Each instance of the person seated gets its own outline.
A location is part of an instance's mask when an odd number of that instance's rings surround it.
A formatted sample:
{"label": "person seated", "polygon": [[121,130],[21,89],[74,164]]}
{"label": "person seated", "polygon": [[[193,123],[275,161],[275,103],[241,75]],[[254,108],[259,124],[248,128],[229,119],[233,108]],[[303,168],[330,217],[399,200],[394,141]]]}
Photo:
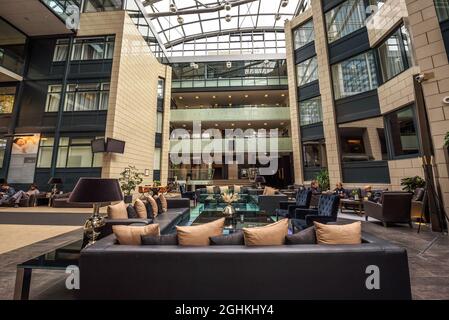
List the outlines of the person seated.
{"label": "person seated", "polygon": [[363,190],[364,198],[369,201],[377,203],[379,203],[381,197],[381,193],[379,192],[375,192],[373,191],[371,186],[370,185],[366,185]]}
{"label": "person seated", "polygon": [[338,182],[336,185],[336,187],[333,191],[334,194],[339,196],[341,198],[345,198],[347,197],[347,193],[346,189],[343,188],[343,186],[342,182]]}
{"label": "person seated", "polygon": [[312,194],[321,194],[321,188],[320,190],[319,185],[317,181],[316,180],[312,180],[311,183],[310,190],[312,190]]}
{"label": "person seated", "polygon": [[28,199],[32,196],[37,196],[39,193],[39,191],[36,184],[32,183],[28,191],[25,192],[21,190],[15,193],[12,197],[12,199],[15,203],[15,207],[18,207],[21,200],[24,199]]}
{"label": "person seated", "polygon": [[12,198],[16,192],[14,188],[8,185],[8,183],[4,183],[0,188],[0,205],[2,205],[5,203],[11,203]]}

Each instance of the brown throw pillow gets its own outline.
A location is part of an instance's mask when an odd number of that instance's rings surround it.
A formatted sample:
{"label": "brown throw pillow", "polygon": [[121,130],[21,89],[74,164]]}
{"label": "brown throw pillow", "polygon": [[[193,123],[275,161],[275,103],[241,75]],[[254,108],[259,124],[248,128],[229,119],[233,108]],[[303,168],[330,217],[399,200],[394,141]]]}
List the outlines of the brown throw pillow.
{"label": "brown throw pillow", "polygon": [[139,218],[143,219],[147,219],[147,214],[146,210],[145,205],[140,199],[137,199],[134,204],[135,209]]}
{"label": "brown throw pillow", "polygon": [[152,209],[153,216],[154,218],[157,217],[158,213],[158,206],[156,201],[152,196],[148,196],[147,199],[147,200],[150,204]]}
{"label": "brown throw pillow", "polygon": [[193,226],[176,226],[179,245],[184,246],[209,246],[209,238],[217,236],[222,235],[224,226],[225,218],[221,218],[212,222],[204,224]]}
{"label": "brown throw pillow", "polygon": [[160,229],[159,224],[152,224],[144,226],[134,226],[116,225],[112,227],[115,235],[120,245],[141,245],[141,236],[147,236],[151,235],[158,236],[160,235]]}
{"label": "brown throw pillow", "polygon": [[288,219],[283,219],[279,221],[262,227],[248,228],[243,228],[244,235],[245,239],[245,245],[250,246],[277,246],[285,244],[285,238],[288,233]]}
{"label": "brown throw pillow", "polygon": [[162,192],[159,196],[160,199],[162,204],[162,208],[163,212],[167,212],[168,208],[168,205],[167,200],[164,194]]}
{"label": "brown throw pillow", "polygon": [[361,244],[361,221],[349,224],[343,225],[327,225],[316,222],[314,222],[316,232],[317,242],[319,244]]}
{"label": "brown throw pillow", "polygon": [[109,219],[128,219],[127,207],[123,201],[120,202],[114,205],[109,205],[107,208],[107,214]]}
{"label": "brown throw pillow", "polygon": [[276,194],[276,189],[269,187],[265,187],[263,194],[264,195],[271,196]]}

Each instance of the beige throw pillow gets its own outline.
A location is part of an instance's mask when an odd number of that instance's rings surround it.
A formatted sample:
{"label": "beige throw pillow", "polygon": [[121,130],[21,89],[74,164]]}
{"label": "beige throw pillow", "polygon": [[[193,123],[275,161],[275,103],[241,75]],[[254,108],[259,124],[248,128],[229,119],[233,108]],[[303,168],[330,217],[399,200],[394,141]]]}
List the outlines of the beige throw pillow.
{"label": "beige throw pillow", "polygon": [[122,201],[118,203],[113,205],[109,205],[107,208],[107,214],[109,219],[128,219],[127,209],[126,204]]}
{"label": "beige throw pillow", "polygon": [[163,212],[167,212],[168,208],[168,203],[166,198],[164,194],[162,192],[159,196],[160,200],[161,200],[162,208]]}
{"label": "beige throw pillow", "polygon": [[219,187],[220,189],[220,193],[222,194],[229,193],[229,187],[227,186],[221,186]]}
{"label": "beige throw pillow", "polygon": [[158,208],[156,200],[151,196],[149,196],[148,195],[147,200],[150,204],[152,208],[153,216],[156,217],[157,217],[158,213]]}
{"label": "beige throw pillow", "polygon": [[147,219],[148,217],[145,205],[140,199],[137,199],[134,204],[135,209],[139,218],[143,219]]}
{"label": "beige throw pillow", "polygon": [[317,244],[361,244],[361,221],[345,225],[327,225],[316,222],[314,222],[316,232]]}
{"label": "beige throw pillow", "polygon": [[160,236],[160,229],[159,224],[151,224],[144,226],[134,226],[116,225],[112,227],[115,235],[120,245],[141,245],[141,236]]}
{"label": "beige throw pillow", "polygon": [[224,226],[225,218],[221,218],[212,222],[204,224],[193,226],[177,226],[177,231],[178,241],[179,245],[184,246],[209,246],[209,237],[212,237],[222,235]]}
{"label": "beige throw pillow", "polygon": [[234,185],[234,193],[241,193],[241,186],[237,185]]}
{"label": "beige throw pillow", "polygon": [[243,228],[244,235],[245,241],[245,245],[250,246],[279,246],[285,244],[285,238],[288,233],[288,219],[283,219],[279,221],[262,227],[248,228]]}
{"label": "beige throw pillow", "polygon": [[206,186],[207,192],[209,194],[214,194],[214,186]]}
{"label": "beige throw pillow", "polygon": [[275,189],[271,187],[265,187],[263,194],[264,195],[271,196],[276,194],[276,189]]}

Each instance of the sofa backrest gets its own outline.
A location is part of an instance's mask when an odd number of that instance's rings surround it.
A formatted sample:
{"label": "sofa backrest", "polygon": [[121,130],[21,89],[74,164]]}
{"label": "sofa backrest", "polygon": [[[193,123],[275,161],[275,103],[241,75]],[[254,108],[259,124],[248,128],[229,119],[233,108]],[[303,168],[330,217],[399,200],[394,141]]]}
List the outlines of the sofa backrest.
{"label": "sofa backrest", "polygon": [[393,191],[389,191],[382,194],[382,206],[383,216],[390,219],[394,218],[396,220],[402,218],[406,220],[410,218],[411,203],[413,195],[413,193],[409,192]]}

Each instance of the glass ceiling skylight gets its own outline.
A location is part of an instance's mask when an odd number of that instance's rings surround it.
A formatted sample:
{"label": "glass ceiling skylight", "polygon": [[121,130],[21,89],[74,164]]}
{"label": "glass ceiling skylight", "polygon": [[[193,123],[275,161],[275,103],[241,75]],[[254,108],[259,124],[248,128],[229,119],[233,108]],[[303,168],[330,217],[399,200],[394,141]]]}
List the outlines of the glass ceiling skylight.
{"label": "glass ceiling skylight", "polygon": [[[151,21],[164,45],[173,56],[182,55],[186,56],[212,54],[229,53],[259,53],[260,49],[265,53],[281,52],[285,51],[284,21],[290,19],[306,9],[309,0],[169,0],[147,0],[143,3]],[[258,46],[255,42],[260,42]]]}

